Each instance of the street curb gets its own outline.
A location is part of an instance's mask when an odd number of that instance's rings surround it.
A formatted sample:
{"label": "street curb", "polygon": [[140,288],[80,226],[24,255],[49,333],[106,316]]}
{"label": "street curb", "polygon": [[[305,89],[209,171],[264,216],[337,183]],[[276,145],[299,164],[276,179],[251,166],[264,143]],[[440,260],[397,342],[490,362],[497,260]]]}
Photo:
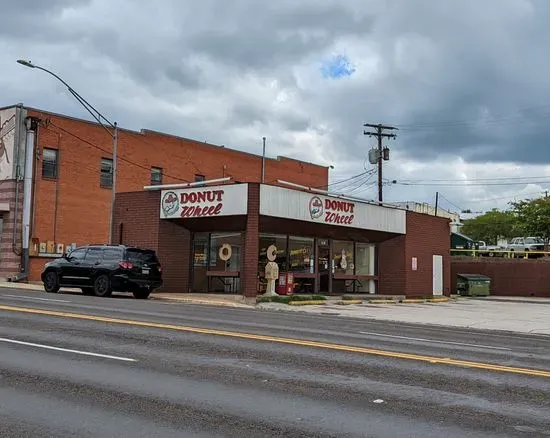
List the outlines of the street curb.
{"label": "street curb", "polygon": [[312,305],[325,305],[327,301],[323,300],[312,300],[308,301],[291,301],[287,304],[293,306]]}
{"label": "street curb", "polygon": [[251,309],[255,307],[254,306],[238,303],[234,303],[219,301],[202,300],[198,299],[184,298],[157,297],[152,295],[149,299],[157,301],[176,302],[192,304],[208,305],[224,307],[241,308],[247,308]]}
{"label": "street curb", "polygon": [[361,300],[341,300],[343,301],[338,301],[334,304],[341,305],[354,305],[361,304],[364,302]]}
{"label": "street curb", "polygon": [[366,303],[369,304],[397,304],[398,302],[394,300],[370,300]]}
{"label": "street curb", "polygon": [[405,300],[401,300],[400,303],[425,303],[426,301],[426,299],[403,299]]}
{"label": "street curb", "polygon": [[426,302],[431,303],[445,303],[450,301],[449,298],[434,298],[432,299],[427,299]]}
{"label": "street curb", "polygon": [[44,290],[42,285],[25,283],[9,282],[0,282],[0,288],[11,289],[31,290],[40,291]]}

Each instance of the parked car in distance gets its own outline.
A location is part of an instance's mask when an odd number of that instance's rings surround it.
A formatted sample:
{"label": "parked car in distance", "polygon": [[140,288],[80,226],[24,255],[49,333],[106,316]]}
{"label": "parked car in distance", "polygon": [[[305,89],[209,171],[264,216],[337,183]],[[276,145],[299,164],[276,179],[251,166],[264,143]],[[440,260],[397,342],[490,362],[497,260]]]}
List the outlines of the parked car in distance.
{"label": "parked car in distance", "polygon": [[[510,252],[519,253],[522,255],[526,252],[531,252],[544,251],[545,247],[545,243],[542,238],[534,237],[516,237],[511,240],[505,249]],[[531,257],[540,257],[544,256],[544,254],[536,254]]]}
{"label": "parked car in distance", "polygon": [[154,250],[122,245],[104,245],[100,244],[79,247],[57,259],[46,264],[41,275],[45,291],[49,293],[57,293],[61,287],[79,288],[87,295],[94,295],[100,297],[108,297],[114,292],[132,292],[136,299],[147,299],[152,291],[162,286],[162,267]]}
{"label": "parked car in distance", "polygon": [[481,256],[498,257],[502,257],[506,248],[502,246],[496,245],[487,245],[485,241],[480,241],[478,242],[479,246],[478,253]]}

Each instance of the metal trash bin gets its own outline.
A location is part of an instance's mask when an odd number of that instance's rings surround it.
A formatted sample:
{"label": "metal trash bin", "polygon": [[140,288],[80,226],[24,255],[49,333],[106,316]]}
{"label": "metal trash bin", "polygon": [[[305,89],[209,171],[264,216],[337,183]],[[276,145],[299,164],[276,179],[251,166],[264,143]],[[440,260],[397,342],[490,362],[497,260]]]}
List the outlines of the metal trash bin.
{"label": "metal trash bin", "polygon": [[457,294],[461,296],[490,296],[491,278],[484,275],[478,274],[457,274],[457,280],[456,284]]}

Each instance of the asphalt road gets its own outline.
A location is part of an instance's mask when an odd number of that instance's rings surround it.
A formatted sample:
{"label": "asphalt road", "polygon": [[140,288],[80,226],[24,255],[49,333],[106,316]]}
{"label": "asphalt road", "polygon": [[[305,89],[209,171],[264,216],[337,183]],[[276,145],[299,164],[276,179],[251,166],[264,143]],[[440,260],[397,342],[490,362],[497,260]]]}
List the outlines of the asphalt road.
{"label": "asphalt road", "polygon": [[249,437],[484,437],[550,437],[550,337],[484,332],[300,314],[114,298],[105,299],[69,294],[50,295],[31,291],[0,289],[0,437],[9,437]]}

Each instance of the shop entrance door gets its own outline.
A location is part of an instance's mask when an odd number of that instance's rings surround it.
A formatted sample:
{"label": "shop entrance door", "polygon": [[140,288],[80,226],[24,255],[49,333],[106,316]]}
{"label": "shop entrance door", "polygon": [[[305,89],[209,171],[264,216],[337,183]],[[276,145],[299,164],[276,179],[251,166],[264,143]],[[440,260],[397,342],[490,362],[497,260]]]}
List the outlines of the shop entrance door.
{"label": "shop entrance door", "polygon": [[199,292],[204,293],[208,292],[207,269],[208,271],[208,242],[207,238],[197,238],[193,241],[192,248],[192,273],[191,271],[192,279],[192,292]]}
{"label": "shop entrance door", "polygon": [[318,271],[319,279],[319,292],[329,292],[330,270],[330,248],[327,239],[319,239],[318,242],[317,255],[318,253],[317,262]]}

